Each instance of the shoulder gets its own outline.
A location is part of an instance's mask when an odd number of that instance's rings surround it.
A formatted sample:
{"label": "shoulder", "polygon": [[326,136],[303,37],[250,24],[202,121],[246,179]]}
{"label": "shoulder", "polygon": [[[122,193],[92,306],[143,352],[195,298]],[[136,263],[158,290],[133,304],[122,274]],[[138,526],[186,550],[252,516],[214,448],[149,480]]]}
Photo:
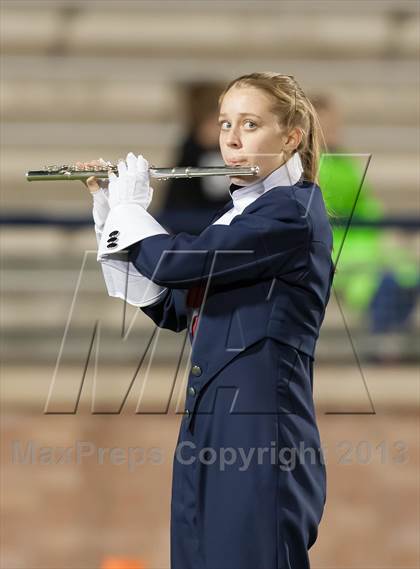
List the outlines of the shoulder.
{"label": "shoulder", "polygon": [[309,218],[308,214],[311,208],[314,203],[318,204],[322,198],[322,194],[319,186],[311,182],[304,181],[290,186],[278,186],[270,189],[258,198],[243,211],[246,212],[281,220],[293,218],[302,218],[309,223]]}
{"label": "shoulder", "polygon": [[268,211],[271,209],[277,209],[281,216],[286,215],[294,215],[307,218],[308,223],[315,222],[315,223],[328,222],[328,216],[321,188],[316,183],[308,181],[303,181],[292,186],[277,187],[270,190],[261,196],[260,209]]}
{"label": "shoulder", "polygon": [[258,198],[244,210],[243,214],[248,214],[247,217],[254,218],[253,223],[266,231],[293,233],[304,236],[308,243],[314,240],[324,242],[330,245],[332,241],[332,232],[321,189],[317,184],[309,181],[302,181],[295,185],[274,187]]}

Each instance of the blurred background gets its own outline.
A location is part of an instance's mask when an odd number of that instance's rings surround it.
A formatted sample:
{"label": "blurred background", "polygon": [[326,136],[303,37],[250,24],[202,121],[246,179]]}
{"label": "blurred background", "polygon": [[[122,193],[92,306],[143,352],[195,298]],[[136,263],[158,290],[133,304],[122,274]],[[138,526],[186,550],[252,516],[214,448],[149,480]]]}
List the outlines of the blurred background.
{"label": "blurred background", "polygon": [[[313,390],[319,427],[327,457],[328,497],[316,544],[310,551],[313,569],[413,569],[419,566],[419,363],[419,108],[419,2],[402,0],[352,2],[288,1],[39,1],[1,0],[1,138],[2,386],[1,567],[7,569],[169,568],[169,515],[172,456],[177,438],[188,367],[188,351],[184,335],[165,331],[152,338],[154,326],[141,311],[125,310],[121,301],[108,298],[100,269],[95,260],[96,242],[91,219],[91,198],[81,182],[25,182],[25,171],[48,165],[103,158],[114,162],[132,150],[157,166],[222,164],[217,145],[216,100],[225,83],[243,73],[268,70],[294,75],[317,108],[329,148],[321,163],[320,180],[326,202],[333,208],[334,254],[338,269],[317,352]],[[156,182],[151,212],[170,230],[198,233],[228,198],[226,178]],[[110,449],[119,449],[123,458],[131,447],[143,448],[144,454],[135,466],[110,460]],[[76,460],[76,447],[84,442],[86,455]],[[136,375],[137,379],[122,406],[123,395]],[[152,460],[153,448],[160,449],[161,460]],[[99,460],[97,449],[109,449]],[[142,413],[136,413],[140,393]]]}

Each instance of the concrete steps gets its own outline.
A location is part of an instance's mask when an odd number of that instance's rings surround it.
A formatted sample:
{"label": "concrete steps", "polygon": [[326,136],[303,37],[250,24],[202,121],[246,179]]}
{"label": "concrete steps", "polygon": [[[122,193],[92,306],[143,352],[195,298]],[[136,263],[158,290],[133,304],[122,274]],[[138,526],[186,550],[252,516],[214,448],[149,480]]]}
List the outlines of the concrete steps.
{"label": "concrete steps", "polygon": [[[347,2],[346,9],[331,10],[323,3],[317,8],[309,1],[293,6],[290,2],[285,10],[282,3],[249,2],[241,9],[233,2],[227,2],[223,10],[220,2],[202,2],[192,5],[179,2],[163,3],[155,8],[145,3],[106,3],[98,10],[97,6],[78,2],[62,2],[53,6],[34,4],[7,4],[3,9],[3,20],[7,21],[2,30],[3,49],[8,53],[67,52],[78,54],[112,54],[149,56],[168,52],[178,55],[190,52],[192,45],[197,56],[219,53],[224,56],[244,57],[249,54],[276,55],[298,57],[309,52],[314,59],[324,55],[344,58],[376,56],[381,57],[391,50],[405,56],[415,57],[418,47],[415,3],[392,3],[388,8],[371,10],[353,10]],[[28,30],[21,25],[23,15],[32,22]],[[295,41],[298,29],[300,41]],[[302,19],[302,13],[311,16]]]}
{"label": "concrete steps", "polygon": [[[3,214],[90,216],[92,200],[81,183],[54,182],[29,184],[24,177],[26,171],[48,165],[102,157],[116,161],[130,150],[144,154],[152,165],[173,166],[175,152],[185,133],[185,88],[200,81],[224,83],[238,75],[262,68],[295,75],[307,93],[329,92],[336,98],[344,117],[343,144],[349,152],[373,154],[367,179],[389,215],[418,212],[419,169],[418,164],[418,41],[419,21],[416,3],[408,0],[352,3],[305,0],[298,2],[240,2],[204,1],[196,2],[126,1],[94,3],[66,0],[57,3],[25,1],[0,3],[2,149],[0,175]],[[79,230],[20,227],[2,230],[3,266],[3,327],[7,357],[14,362],[23,357],[39,361],[53,358],[62,336],[84,252],[97,250],[92,227]],[[71,341],[69,357],[79,358],[91,336],[93,323],[100,317],[103,327],[102,342],[111,361],[134,357],[154,327],[143,314],[137,320],[138,331],[122,347],[117,343],[123,303],[107,296],[99,267],[93,257],[84,274],[83,287],[74,316],[75,333]],[[339,308],[331,301],[319,346],[320,357],[354,358]],[[393,347],[368,336],[365,322],[357,314],[345,315],[359,352],[367,357],[378,350],[413,354],[412,337],[390,338]],[[158,213],[166,191],[165,183],[156,182],[151,213]],[[161,356],[172,357],[178,340],[169,333]]]}

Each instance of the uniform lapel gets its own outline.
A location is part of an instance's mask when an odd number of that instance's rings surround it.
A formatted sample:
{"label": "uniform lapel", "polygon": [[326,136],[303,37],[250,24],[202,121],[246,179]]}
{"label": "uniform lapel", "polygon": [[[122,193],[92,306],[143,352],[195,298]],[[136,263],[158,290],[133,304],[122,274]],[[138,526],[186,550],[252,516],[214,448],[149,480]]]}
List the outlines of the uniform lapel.
{"label": "uniform lapel", "polygon": [[223,207],[216,212],[211,220],[210,219],[209,225],[210,225],[216,221],[216,219],[220,218],[225,212],[229,210],[233,207],[233,203],[232,200],[229,200]]}

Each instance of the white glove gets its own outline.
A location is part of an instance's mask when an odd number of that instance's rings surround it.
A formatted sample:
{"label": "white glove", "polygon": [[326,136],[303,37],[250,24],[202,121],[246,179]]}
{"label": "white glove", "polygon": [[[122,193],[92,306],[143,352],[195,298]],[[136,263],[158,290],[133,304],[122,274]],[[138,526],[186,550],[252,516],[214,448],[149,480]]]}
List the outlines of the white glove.
{"label": "white glove", "polygon": [[149,184],[149,166],[147,161],[141,154],[137,157],[131,152],[127,154],[126,162],[122,160],[118,162],[118,177],[112,172],[109,173],[109,205],[111,209],[119,205],[131,203],[138,204],[146,210],[149,206],[153,196],[153,189]]}
{"label": "white glove", "polygon": [[[127,255],[123,253],[114,255],[111,259],[101,260],[101,266],[108,294],[113,297],[119,298],[135,306],[147,306],[159,301],[165,294],[167,289],[154,284],[140,273],[127,259]],[[101,188],[92,192],[93,200],[93,216],[97,241],[99,246],[106,221],[110,211],[109,197],[112,178],[118,179],[112,172],[109,177],[111,178],[108,186],[108,180],[98,179],[97,183]],[[131,167],[132,171],[135,167],[137,176],[137,164],[141,165],[139,179],[143,182],[138,184],[140,190],[143,189],[144,198],[140,204],[147,208],[152,198],[153,190],[145,191],[145,186],[148,185],[148,171],[146,180],[147,184],[144,183],[144,161],[148,170],[147,162],[140,155],[137,160],[133,153],[128,153],[127,162]],[[119,170],[124,166],[128,175],[125,163],[120,161]],[[139,203],[139,195],[134,203]],[[136,180],[134,186],[138,185]]]}
{"label": "white glove", "polygon": [[[153,189],[149,185],[148,163],[141,154],[136,158],[134,154],[130,152],[127,156],[127,167],[124,161],[120,161],[118,168],[120,178],[117,178],[111,171],[107,180],[100,178],[96,179],[96,184],[100,188],[95,191],[91,191],[93,199],[93,217],[95,225],[95,232],[99,243],[105,223],[110,210],[110,206],[109,199],[110,186],[114,194],[110,201],[114,205],[122,201],[117,196],[121,197],[121,194],[129,194],[129,187],[134,188],[134,200],[128,199],[129,202],[133,201],[139,204],[147,210],[152,200],[153,194]],[[121,177],[121,171],[127,179],[124,189],[120,185],[123,181],[116,185]],[[106,165],[107,163],[103,159],[99,159]],[[133,176],[135,179],[133,184]]]}
{"label": "white glove", "polygon": [[99,244],[97,260],[102,261],[109,255],[113,255],[122,251],[129,246],[149,236],[160,234],[168,234],[167,230],[150,214],[146,210],[152,200],[153,190],[149,184],[149,169],[148,162],[140,155],[136,158],[134,154],[130,152],[127,156],[126,161],[121,160],[118,164],[118,178],[113,172],[109,173],[108,201],[110,209]]}
{"label": "white glove", "polygon": [[92,211],[95,231],[98,243],[99,243],[106,220],[109,213],[110,209],[108,201],[108,189],[102,188],[92,194],[93,198],[93,209]]}

